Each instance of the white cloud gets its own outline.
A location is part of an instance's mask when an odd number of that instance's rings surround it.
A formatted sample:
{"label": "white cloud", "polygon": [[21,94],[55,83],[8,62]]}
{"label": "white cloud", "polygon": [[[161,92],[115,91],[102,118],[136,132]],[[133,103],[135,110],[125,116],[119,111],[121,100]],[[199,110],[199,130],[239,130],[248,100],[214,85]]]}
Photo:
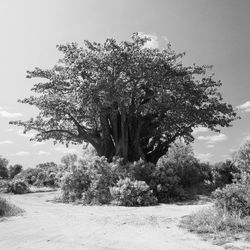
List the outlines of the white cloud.
{"label": "white cloud", "polygon": [[78,153],[78,150],[74,148],[68,148],[64,146],[58,146],[54,148],[55,151],[65,154],[71,154]]}
{"label": "white cloud", "polygon": [[196,157],[202,161],[209,161],[209,160],[213,155],[210,153],[200,153],[202,154],[197,154]]}
{"label": "white cloud", "polygon": [[224,141],[228,139],[226,135],[224,134],[219,134],[219,135],[203,136],[198,136],[197,140],[198,139],[199,140],[203,140],[207,142],[209,144],[215,144],[215,143]]}
{"label": "white cloud", "polygon": [[8,112],[9,111],[3,110],[1,108],[0,112],[0,116],[8,118],[14,118],[23,116],[23,114],[19,113],[14,113],[16,112],[12,113]]}
{"label": "white cloud", "polygon": [[208,128],[200,126],[199,126],[195,128],[194,127],[192,134],[194,135],[200,133],[208,132],[210,130]]}
{"label": "white cloud", "polygon": [[157,48],[159,47],[159,43],[158,38],[156,35],[150,34],[145,34],[142,32],[140,32],[138,33],[140,37],[145,37],[150,38],[150,41],[147,41],[144,45],[145,48]]}
{"label": "white cloud", "polygon": [[209,143],[207,147],[210,148],[212,148],[216,145],[210,144]]}
{"label": "white cloud", "polygon": [[46,143],[44,142],[35,142],[35,144],[34,142],[32,146],[36,147],[37,146],[44,145]]}
{"label": "white cloud", "polygon": [[246,102],[236,107],[239,109],[243,111],[244,112],[250,112],[250,101],[246,101]]}
{"label": "white cloud", "polygon": [[50,155],[52,153],[49,152],[40,150],[37,154],[40,155]]}
{"label": "white cloud", "polygon": [[20,130],[19,131],[18,129],[17,134],[21,136],[30,138],[35,136],[35,133],[31,132],[27,132],[24,134],[22,129]]}
{"label": "white cloud", "polygon": [[4,141],[0,141],[0,145],[8,144],[12,144],[13,142],[14,141],[6,140]]}
{"label": "white cloud", "polygon": [[19,156],[25,156],[31,154],[29,152],[23,151],[19,151],[21,152],[17,152],[16,155]]}

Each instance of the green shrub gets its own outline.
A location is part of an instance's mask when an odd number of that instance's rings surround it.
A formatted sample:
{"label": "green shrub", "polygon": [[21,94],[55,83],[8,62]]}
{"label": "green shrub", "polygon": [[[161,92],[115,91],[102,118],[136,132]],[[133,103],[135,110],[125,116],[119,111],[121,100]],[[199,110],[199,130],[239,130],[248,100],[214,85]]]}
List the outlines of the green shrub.
{"label": "green shrub", "polygon": [[119,180],[116,186],[110,188],[110,191],[112,196],[114,200],[118,205],[127,206],[146,206],[153,205],[157,204],[157,199],[153,194],[153,192],[149,187],[144,181],[132,181],[131,179],[127,178]]}
{"label": "green shrub", "polygon": [[213,194],[215,198],[215,203],[218,208],[224,209],[229,212],[234,212],[240,214],[241,216],[245,216],[250,215],[250,185],[248,185],[240,183],[232,183],[234,184],[225,185],[227,186],[222,189],[217,189]]}
{"label": "green shrub", "polygon": [[7,216],[14,216],[22,212],[23,212],[23,210],[10,203],[5,199],[1,197],[0,198],[0,217]]}
{"label": "green shrub", "polygon": [[15,194],[21,194],[28,193],[29,191],[29,187],[27,183],[25,181],[21,180],[12,180],[14,181],[10,181],[8,184],[7,192],[11,192]]}

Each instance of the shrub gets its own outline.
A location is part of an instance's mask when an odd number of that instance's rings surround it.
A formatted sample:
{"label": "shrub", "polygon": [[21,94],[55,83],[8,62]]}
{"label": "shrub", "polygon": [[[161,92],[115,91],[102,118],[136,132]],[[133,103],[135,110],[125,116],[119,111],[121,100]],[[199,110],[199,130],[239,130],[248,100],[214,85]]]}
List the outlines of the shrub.
{"label": "shrub", "polygon": [[127,178],[119,180],[116,186],[110,188],[110,191],[112,196],[114,200],[118,205],[129,206],[146,206],[153,205],[157,204],[157,199],[153,194],[153,192],[149,187],[144,181],[132,181],[130,178]]}
{"label": "shrub", "polygon": [[7,180],[1,180],[0,178],[0,193],[6,193],[8,189],[8,185],[9,181]]}
{"label": "shrub", "polygon": [[7,168],[8,162],[9,161],[1,156],[0,157],[0,179],[7,179],[8,177],[8,170]]}
{"label": "shrub", "polygon": [[153,178],[151,179],[150,186],[153,190],[157,197],[160,203],[161,202],[168,202],[173,199],[183,199],[184,197],[184,191],[180,184],[180,178],[177,174],[177,172],[176,165],[172,162],[167,160],[167,159],[163,159],[159,161],[158,161],[157,165],[153,174]]}
{"label": "shrub", "polygon": [[226,187],[222,189],[217,189],[213,194],[215,198],[215,203],[218,208],[224,209],[229,212],[234,212],[240,214],[241,216],[245,216],[250,215],[250,186],[240,183],[236,183],[232,184],[226,185]]}
{"label": "shrub", "polygon": [[146,182],[149,185],[153,178],[154,172],[156,167],[155,164],[148,162],[146,162],[141,159],[140,160],[133,163],[129,163],[127,169],[127,175],[129,178],[137,180]]}
{"label": "shrub", "polygon": [[14,181],[10,181],[8,184],[7,192],[11,192],[15,194],[21,194],[28,193],[29,191],[29,187],[27,183],[25,181],[21,180],[12,180]]}
{"label": "shrub", "polygon": [[95,157],[93,161],[88,165],[88,172],[91,182],[89,189],[85,193],[83,199],[85,203],[98,204],[106,204],[110,202],[111,200],[110,187],[114,186],[116,183],[118,179],[119,172],[118,168],[119,164],[118,162],[110,163],[108,163],[106,159],[103,157]]}
{"label": "shrub", "polygon": [[38,174],[41,172],[43,172],[43,170],[39,168],[30,168],[26,169],[21,172],[14,177],[14,180],[22,180],[31,185],[32,185],[36,182]]}
{"label": "shrub", "polygon": [[23,168],[22,165],[18,164],[13,165],[15,166],[10,166],[8,170],[8,174],[10,179],[12,179],[18,174],[22,171]]}
{"label": "shrub", "polygon": [[0,217],[7,216],[14,216],[22,212],[23,212],[23,210],[10,203],[5,199],[1,197],[0,198]]}
{"label": "shrub", "polygon": [[75,201],[81,199],[84,192],[88,190],[90,184],[90,180],[86,168],[74,168],[69,171],[65,172],[61,180],[61,184],[62,196],[63,201]]}
{"label": "shrub", "polygon": [[216,163],[213,167],[212,170],[213,182],[215,187],[223,187],[227,184],[231,184],[233,181],[235,174],[237,174],[239,173],[239,169],[229,160],[228,160],[225,162]]}

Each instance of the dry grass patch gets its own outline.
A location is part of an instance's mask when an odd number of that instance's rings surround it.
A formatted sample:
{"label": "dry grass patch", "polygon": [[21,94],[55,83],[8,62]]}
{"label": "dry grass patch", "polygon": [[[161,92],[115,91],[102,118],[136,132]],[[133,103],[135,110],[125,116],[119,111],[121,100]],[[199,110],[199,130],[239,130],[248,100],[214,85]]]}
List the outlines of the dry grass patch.
{"label": "dry grass patch", "polygon": [[23,212],[25,211],[21,209],[16,206],[8,201],[7,199],[0,197],[0,217],[15,216]]}
{"label": "dry grass patch", "polygon": [[211,239],[216,244],[221,245],[232,241],[239,240],[250,241],[249,235],[250,231],[250,216],[243,217],[236,213],[230,213],[214,207],[203,209],[191,215],[184,217],[181,223],[181,226],[189,230],[189,231],[197,233],[203,236],[204,239]]}

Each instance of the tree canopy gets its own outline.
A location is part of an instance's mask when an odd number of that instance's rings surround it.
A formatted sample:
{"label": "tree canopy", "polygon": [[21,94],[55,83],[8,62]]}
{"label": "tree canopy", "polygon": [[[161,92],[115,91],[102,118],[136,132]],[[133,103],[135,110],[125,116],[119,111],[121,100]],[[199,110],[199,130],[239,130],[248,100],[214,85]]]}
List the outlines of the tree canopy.
{"label": "tree canopy", "polygon": [[38,116],[27,121],[15,121],[10,123],[24,127],[24,132],[34,129],[38,132],[33,140],[39,141],[52,139],[56,142],[77,144],[90,143],[100,156],[105,156],[110,160],[115,156],[121,157],[128,161],[133,161],[141,158],[147,161],[155,162],[168,151],[170,144],[180,137],[189,142],[193,141],[192,130],[198,126],[203,126],[218,132],[220,127],[230,126],[232,121],[236,118],[236,114],[231,105],[224,102],[217,88],[221,86],[221,81],[215,81],[212,75],[207,74],[208,66],[184,66],[182,62],[183,53],[177,53],[169,46],[165,49],[159,49],[147,48],[146,44],[150,38],[134,33],[130,41],[123,41],[119,43],[113,39],[108,39],[102,44],[85,40],[85,48],[73,43],[56,47],[64,55],[52,69],[45,70],[38,68],[28,72],[27,78],[41,78],[42,80],[34,85],[32,90],[36,95],[18,101],[37,107],[40,111]]}

